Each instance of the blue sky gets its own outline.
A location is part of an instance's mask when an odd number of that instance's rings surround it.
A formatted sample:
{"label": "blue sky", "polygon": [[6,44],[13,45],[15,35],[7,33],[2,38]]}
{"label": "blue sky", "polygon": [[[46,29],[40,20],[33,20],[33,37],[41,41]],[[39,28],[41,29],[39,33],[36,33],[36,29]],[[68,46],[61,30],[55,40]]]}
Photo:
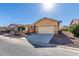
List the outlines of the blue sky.
{"label": "blue sky", "polygon": [[7,4],[0,4],[0,26],[7,25],[12,23],[19,24],[32,24],[33,23],[41,18],[46,17],[54,19],[61,20],[62,21],[61,25],[63,26],[64,25],[70,25],[71,20],[75,18],[79,18],[79,4],[75,3],[77,4],[70,4],[72,3],[69,4],[65,3],[67,4],[62,3],[64,4],[54,4],[57,5],[53,8],[52,9],[50,12],[46,11],[42,11],[41,5],[42,7],[42,5],[38,3],[39,4],[33,3],[19,4],[13,4],[9,3],[11,4],[5,3]]}

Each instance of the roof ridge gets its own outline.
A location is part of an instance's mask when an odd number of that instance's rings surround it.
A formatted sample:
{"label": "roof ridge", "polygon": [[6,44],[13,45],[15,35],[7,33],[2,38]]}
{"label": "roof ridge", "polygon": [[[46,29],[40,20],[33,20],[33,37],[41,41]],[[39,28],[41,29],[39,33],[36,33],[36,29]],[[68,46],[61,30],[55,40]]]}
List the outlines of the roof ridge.
{"label": "roof ridge", "polygon": [[51,18],[45,17],[42,18],[34,23],[35,24],[44,19],[48,19],[52,21],[61,22],[59,21]]}

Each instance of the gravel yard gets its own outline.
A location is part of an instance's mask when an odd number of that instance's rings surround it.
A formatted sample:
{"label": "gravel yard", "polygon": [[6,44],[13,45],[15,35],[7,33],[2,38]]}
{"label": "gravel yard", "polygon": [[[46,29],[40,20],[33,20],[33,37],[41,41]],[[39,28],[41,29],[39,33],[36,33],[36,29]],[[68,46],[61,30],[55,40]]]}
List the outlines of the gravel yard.
{"label": "gravel yard", "polygon": [[72,36],[74,35],[68,32],[62,32],[61,34],[57,35],[54,36],[50,42],[52,44],[63,45],[71,47],[79,48],[79,38]]}
{"label": "gravel yard", "polygon": [[63,32],[66,33],[64,34],[68,36],[73,43],[74,44],[68,44],[67,46],[79,48],[79,38],[78,37],[74,37],[71,33],[67,32]]}
{"label": "gravel yard", "polygon": [[54,36],[50,42],[52,44],[63,45],[72,44],[73,43],[68,36],[66,36],[63,32],[57,35],[54,35]]}

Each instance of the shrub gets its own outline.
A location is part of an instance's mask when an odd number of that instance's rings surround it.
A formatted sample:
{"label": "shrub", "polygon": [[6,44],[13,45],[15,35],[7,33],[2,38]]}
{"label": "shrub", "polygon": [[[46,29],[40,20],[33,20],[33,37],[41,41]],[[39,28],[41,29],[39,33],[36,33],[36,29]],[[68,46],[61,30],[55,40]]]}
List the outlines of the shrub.
{"label": "shrub", "polygon": [[75,24],[77,25],[70,26],[69,31],[75,35],[73,36],[78,36],[79,38],[79,24]]}
{"label": "shrub", "polygon": [[25,27],[24,26],[20,26],[19,28],[18,26],[18,34],[21,35],[25,35],[24,31],[25,29]]}
{"label": "shrub", "polygon": [[25,30],[25,27],[23,26],[19,27],[18,26],[18,31],[21,32]]}

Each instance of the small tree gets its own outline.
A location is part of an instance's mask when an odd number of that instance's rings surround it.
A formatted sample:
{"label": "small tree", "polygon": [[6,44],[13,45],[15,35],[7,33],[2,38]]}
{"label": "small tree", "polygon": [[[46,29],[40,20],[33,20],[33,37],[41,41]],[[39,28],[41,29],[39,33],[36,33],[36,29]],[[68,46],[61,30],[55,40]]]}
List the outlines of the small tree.
{"label": "small tree", "polygon": [[74,34],[74,35],[79,37],[79,24],[74,24],[76,25],[70,26],[69,31]]}

